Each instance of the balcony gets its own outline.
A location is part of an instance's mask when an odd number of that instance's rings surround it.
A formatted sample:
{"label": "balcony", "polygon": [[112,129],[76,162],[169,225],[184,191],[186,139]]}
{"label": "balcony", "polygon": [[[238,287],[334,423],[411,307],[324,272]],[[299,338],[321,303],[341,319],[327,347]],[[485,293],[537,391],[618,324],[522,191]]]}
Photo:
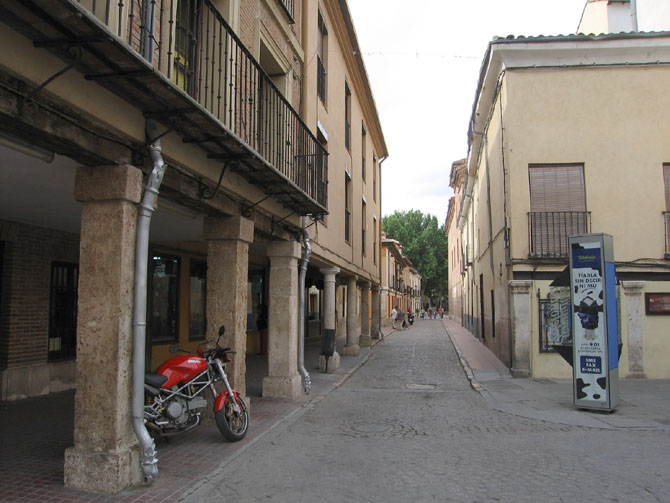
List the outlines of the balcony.
{"label": "balcony", "polygon": [[[5,0],[1,9],[4,22],[31,39],[36,47],[51,51],[82,73],[87,80],[96,82],[179,134],[184,142],[197,144],[211,159],[218,159],[286,207],[299,214],[327,214],[327,153],[209,0]],[[281,0],[286,9],[293,9],[292,0]]]}
{"label": "balcony", "polygon": [[590,212],[582,212],[560,211],[556,212],[528,212],[529,246],[529,258],[565,258],[569,257],[568,236],[582,234],[590,232],[591,222]]}
{"label": "balcony", "polygon": [[288,16],[291,23],[291,24],[295,24],[294,17],[294,0],[279,0],[279,2],[282,7]]}

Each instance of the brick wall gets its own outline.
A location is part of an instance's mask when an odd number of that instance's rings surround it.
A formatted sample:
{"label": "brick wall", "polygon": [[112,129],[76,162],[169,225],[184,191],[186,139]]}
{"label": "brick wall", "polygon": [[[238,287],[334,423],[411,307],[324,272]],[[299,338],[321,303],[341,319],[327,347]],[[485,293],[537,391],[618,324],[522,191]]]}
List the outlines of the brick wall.
{"label": "brick wall", "polygon": [[74,263],[78,263],[79,236],[54,230],[4,221],[0,221],[0,225],[12,228],[11,241],[4,241],[4,245],[0,299],[0,369],[47,362],[51,263],[55,261]]}

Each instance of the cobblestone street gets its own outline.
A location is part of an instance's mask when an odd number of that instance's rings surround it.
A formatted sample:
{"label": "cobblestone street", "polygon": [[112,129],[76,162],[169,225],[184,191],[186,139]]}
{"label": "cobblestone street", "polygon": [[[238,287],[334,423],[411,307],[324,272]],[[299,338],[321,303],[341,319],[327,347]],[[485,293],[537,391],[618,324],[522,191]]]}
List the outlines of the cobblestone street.
{"label": "cobblestone street", "polygon": [[472,389],[441,321],[418,320],[410,330],[397,331],[377,345],[369,360],[340,387],[311,405],[226,464],[191,491],[182,501],[306,501],[338,501],[541,502],[631,502],[670,501],[670,482],[667,475],[669,439],[667,429],[599,429],[538,420],[493,409],[480,393]]}

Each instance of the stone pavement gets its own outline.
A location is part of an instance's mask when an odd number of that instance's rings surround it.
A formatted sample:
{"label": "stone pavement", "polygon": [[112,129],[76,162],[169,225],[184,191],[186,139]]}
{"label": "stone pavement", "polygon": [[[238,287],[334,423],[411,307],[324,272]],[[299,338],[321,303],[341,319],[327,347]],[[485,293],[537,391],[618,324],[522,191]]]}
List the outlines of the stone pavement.
{"label": "stone pavement", "polygon": [[513,378],[504,364],[469,332],[455,321],[446,318],[442,321],[460,356],[461,362],[473,388],[480,392],[493,408],[516,415],[561,424],[604,429],[670,430],[670,380],[620,379],[620,404],[612,413],[574,408],[571,379]]}
{"label": "stone pavement", "polygon": [[[667,453],[670,427],[670,389],[668,381],[621,380],[621,406],[612,414],[578,410],[573,407],[570,380],[513,379],[492,353],[456,322],[445,320],[418,320],[408,331],[385,330],[387,341],[361,350],[360,357],[342,357],[342,367],[331,375],[317,372],[318,342],[306,345],[306,366],[312,377],[312,393],[297,401],[266,399],[257,396],[264,369],[263,357],[248,357],[248,393],[251,398],[251,421],[249,435],[239,443],[226,443],[214,427],[202,426],[189,433],[158,443],[160,478],[150,487],[136,488],[114,495],[76,491],[63,487],[63,450],[72,444],[73,393],[67,392],[18,402],[0,403],[0,502],[70,501],[135,502],[193,501],[213,487],[214,482],[242,463],[247,475],[234,474],[257,484],[278,468],[265,466],[260,458],[285,432],[298,431],[306,444],[319,442],[323,435],[331,440],[316,461],[309,453],[312,463],[332,463],[332,480],[344,489],[338,497],[365,496],[345,487],[348,482],[335,474],[349,465],[352,453],[363,458],[370,454],[357,443],[349,444],[346,439],[371,440],[418,440],[418,444],[386,446],[368,469],[397,472],[399,463],[417,447],[427,453],[434,444],[422,440],[451,439],[457,442],[444,444],[454,459],[436,458],[450,478],[459,477],[481,485],[481,493],[457,483],[448,489],[450,497],[438,501],[490,501],[499,490],[503,501],[560,501],[556,498],[536,499],[517,498],[513,484],[535,484],[535,478],[525,479],[514,471],[519,463],[535,464],[562,477],[576,469],[555,453],[553,462],[537,454],[526,452],[515,439],[522,433],[546,437],[564,433],[557,445],[566,451],[577,452],[589,442],[588,432],[610,432],[652,436],[639,438],[646,459],[633,467],[622,468],[632,481],[631,499],[622,498],[617,501],[670,501],[670,496],[639,498],[638,482],[646,487],[668,470],[659,467],[656,474],[650,466],[656,458],[670,459],[669,455],[654,453],[656,447]],[[513,463],[494,476],[510,479],[506,489],[472,475],[469,470],[486,475],[502,462],[493,452],[501,434]],[[427,476],[413,468],[399,475],[400,488],[411,487],[414,500],[423,501],[434,495],[418,486]],[[441,426],[423,424],[397,396],[422,399],[417,410]],[[629,454],[630,444],[609,441],[607,454],[616,458]],[[333,415],[345,414],[333,431],[321,423]],[[599,469],[600,482],[616,486],[617,479]],[[224,494],[215,501],[246,501],[244,497]],[[436,399],[457,398],[455,405],[437,406]],[[353,416],[346,416],[346,408],[353,402],[359,408]],[[396,481],[384,479],[383,484],[396,489]],[[335,494],[326,493],[323,501],[336,501]],[[373,407],[382,407],[381,415],[372,413]],[[559,487],[554,479],[545,486]],[[423,467],[430,474],[436,470],[430,466]],[[471,436],[485,436],[473,443]],[[404,501],[393,496],[387,501]],[[611,495],[623,494],[612,488]],[[316,416],[322,408],[326,416]],[[389,397],[378,404],[375,399]],[[337,340],[340,350],[344,340]]]}
{"label": "stone pavement", "polygon": [[[532,397],[537,390],[531,386],[528,398],[536,403],[528,408],[512,391],[515,386],[498,363],[468,339],[460,339],[462,346],[451,344],[459,340],[454,326],[447,337],[445,320],[418,320],[410,330],[396,331],[375,347],[367,362],[338,387],[283,422],[239,456],[225,463],[182,496],[182,503],[271,501],[278,502],[389,502],[426,501],[470,503],[497,502],[647,502],[670,501],[670,480],[667,475],[669,436],[662,424],[650,421],[643,427],[616,427],[606,423],[593,427],[531,417],[537,413],[560,409],[560,389],[548,397]],[[493,383],[509,390],[491,391]],[[462,361],[470,373],[470,379],[463,370]],[[508,403],[511,412],[499,410]]]}

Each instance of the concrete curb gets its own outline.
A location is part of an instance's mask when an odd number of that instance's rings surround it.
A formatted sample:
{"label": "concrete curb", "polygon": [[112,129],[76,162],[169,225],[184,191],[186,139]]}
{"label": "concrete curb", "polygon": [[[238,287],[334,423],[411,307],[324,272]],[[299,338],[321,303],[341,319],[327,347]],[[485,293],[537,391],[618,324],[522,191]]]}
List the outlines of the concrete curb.
{"label": "concrete curb", "polygon": [[487,392],[480,383],[476,379],[470,366],[467,361],[464,357],[462,352],[455,340],[446,326],[443,321],[442,324],[459,358],[462,367],[467,377],[470,382],[470,386],[476,391],[483,395]]}

